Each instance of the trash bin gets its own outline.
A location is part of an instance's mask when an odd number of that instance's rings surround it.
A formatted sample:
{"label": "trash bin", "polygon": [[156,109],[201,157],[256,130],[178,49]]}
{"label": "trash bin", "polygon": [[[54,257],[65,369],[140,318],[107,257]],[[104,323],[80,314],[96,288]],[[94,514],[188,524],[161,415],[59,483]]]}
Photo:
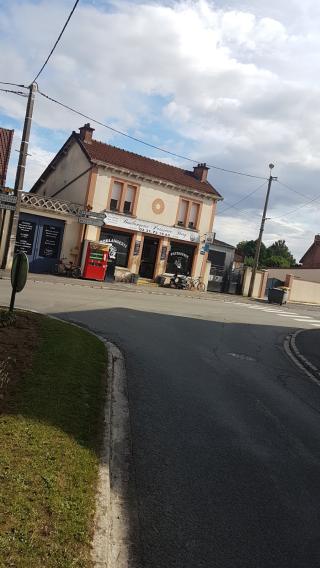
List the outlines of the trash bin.
{"label": "trash bin", "polygon": [[276,287],[278,288],[273,288],[269,289],[268,294],[268,302],[271,303],[276,303],[282,305],[287,303],[288,299],[288,288],[282,287]]}
{"label": "trash bin", "polygon": [[137,274],[133,274],[132,272],[130,279],[130,283],[135,284],[137,284],[139,277],[139,275]]}

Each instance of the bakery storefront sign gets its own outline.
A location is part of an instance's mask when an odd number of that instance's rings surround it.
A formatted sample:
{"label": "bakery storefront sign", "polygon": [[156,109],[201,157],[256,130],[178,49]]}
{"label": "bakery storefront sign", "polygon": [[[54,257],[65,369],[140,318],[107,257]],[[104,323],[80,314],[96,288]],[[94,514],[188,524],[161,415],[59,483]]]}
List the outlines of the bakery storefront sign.
{"label": "bakery storefront sign", "polygon": [[132,218],[128,216],[124,216],[106,212],[104,219],[105,225],[122,228],[153,235],[171,238],[172,239],[181,240],[194,243],[199,243],[200,238],[198,233],[185,229],[177,227],[172,227]]}

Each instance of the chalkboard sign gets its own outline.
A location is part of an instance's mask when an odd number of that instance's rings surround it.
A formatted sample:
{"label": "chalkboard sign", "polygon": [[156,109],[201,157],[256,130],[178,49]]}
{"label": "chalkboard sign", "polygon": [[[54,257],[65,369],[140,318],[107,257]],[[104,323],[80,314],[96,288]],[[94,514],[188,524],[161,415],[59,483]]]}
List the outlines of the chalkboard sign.
{"label": "chalkboard sign", "polygon": [[136,241],[134,246],[134,250],[133,254],[134,256],[138,256],[140,251],[141,241]]}
{"label": "chalkboard sign", "polygon": [[39,252],[39,256],[46,258],[58,258],[60,240],[61,238],[61,227],[53,225],[43,225],[43,228],[41,240]]}
{"label": "chalkboard sign", "polygon": [[161,261],[166,260],[168,248],[167,246],[162,246],[160,259]]}
{"label": "chalkboard sign", "polygon": [[33,250],[33,246],[36,227],[36,223],[27,221],[20,220],[18,224],[17,234],[16,241],[15,252],[23,252],[27,255],[31,255]]}

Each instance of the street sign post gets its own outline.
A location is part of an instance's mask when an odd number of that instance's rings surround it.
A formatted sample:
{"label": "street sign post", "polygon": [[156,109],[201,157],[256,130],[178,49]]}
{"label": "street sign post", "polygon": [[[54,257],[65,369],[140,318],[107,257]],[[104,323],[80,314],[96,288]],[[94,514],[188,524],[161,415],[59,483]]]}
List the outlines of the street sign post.
{"label": "street sign post", "polygon": [[10,204],[11,203],[0,202],[0,209],[9,210],[14,210],[16,209],[16,205]]}
{"label": "street sign post", "polygon": [[15,300],[16,293],[22,291],[26,283],[27,279],[29,266],[28,261],[27,255],[23,252],[18,252],[15,256],[13,262],[11,272],[11,279],[12,291],[9,311],[13,312]]}
{"label": "street sign post", "polygon": [[5,193],[1,193],[0,191],[0,202],[4,202],[14,204],[16,204],[17,200],[17,198],[16,196]]}
{"label": "street sign post", "polygon": [[11,210],[15,210],[16,207],[17,197],[13,195],[5,193],[0,192],[0,209]]}
{"label": "street sign post", "polygon": [[84,211],[81,211],[78,218],[78,222],[81,224],[85,224],[102,227],[104,223],[105,213],[106,212],[100,212],[88,211],[82,210]]}
{"label": "street sign post", "polygon": [[80,224],[84,224],[96,226],[101,227],[103,226],[104,222],[102,219],[89,217],[80,217],[79,216],[78,221]]}

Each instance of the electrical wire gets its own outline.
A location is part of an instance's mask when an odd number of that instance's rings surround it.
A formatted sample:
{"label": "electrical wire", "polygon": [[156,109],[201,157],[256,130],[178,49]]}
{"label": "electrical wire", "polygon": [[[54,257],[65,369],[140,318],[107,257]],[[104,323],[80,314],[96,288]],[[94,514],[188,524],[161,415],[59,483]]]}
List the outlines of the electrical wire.
{"label": "electrical wire", "polygon": [[33,82],[37,82],[36,81],[44,69],[52,55],[60,40],[72,16],[80,0],[76,0],[76,1],[64,25],[59,35],[43,65],[34,79]]}
{"label": "electrical wire", "polygon": [[15,83],[7,82],[0,81],[0,84],[6,85],[15,86],[22,88],[29,88],[22,84],[19,84]]}
{"label": "electrical wire", "polygon": [[320,196],[317,196],[312,199],[301,205],[295,209],[288,212],[283,215],[279,216],[273,217],[268,218],[268,220],[284,219],[286,217],[294,213],[307,206],[311,203],[316,202],[314,201],[320,200]]}
{"label": "electrical wire", "polygon": [[219,212],[220,215],[231,208],[239,209],[235,206],[237,205],[251,196],[261,189],[266,183],[266,181],[265,181],[261,184],[254,190],[248,194],[246,195],[236,202],[232,204],[228,204],[229,203],[225,201],[225,203],[227,203],[228,206],[220,211]]}
{"label": "electrical wire", "polygon": [[[38,90],[38,93],[45,98],[66,109],[111,131],[123,136],[134,141],[172,156],[177,158],[197,164],[199,163],[199,160],[192,159],[152,144],[143,140],[130,135],[100,121],[75,109],[61,102]],[[208,167],[224,172],[252,178],[267,180],[267,177],[259,176],[233,170],[231,170],[213,165],[211,164],[207,164]]]}
{"label": "electrical wire", "polygon": [[280,181],[278,180],[280,179],[277,179],[273,181],[275,181],[281,185],[282,186],[291,191],[304,198],[305,199],[306,197],[312,199],[311,197],[300,192],[284,183]]}
{"label": "electrical wire", "polygon": [[28,97],[28,94],[21,91],[17,91],[13,90],[5,89],[0,88],[0,91],[3,92],[9,93],[13,93],[20,96],[27,97]]}

